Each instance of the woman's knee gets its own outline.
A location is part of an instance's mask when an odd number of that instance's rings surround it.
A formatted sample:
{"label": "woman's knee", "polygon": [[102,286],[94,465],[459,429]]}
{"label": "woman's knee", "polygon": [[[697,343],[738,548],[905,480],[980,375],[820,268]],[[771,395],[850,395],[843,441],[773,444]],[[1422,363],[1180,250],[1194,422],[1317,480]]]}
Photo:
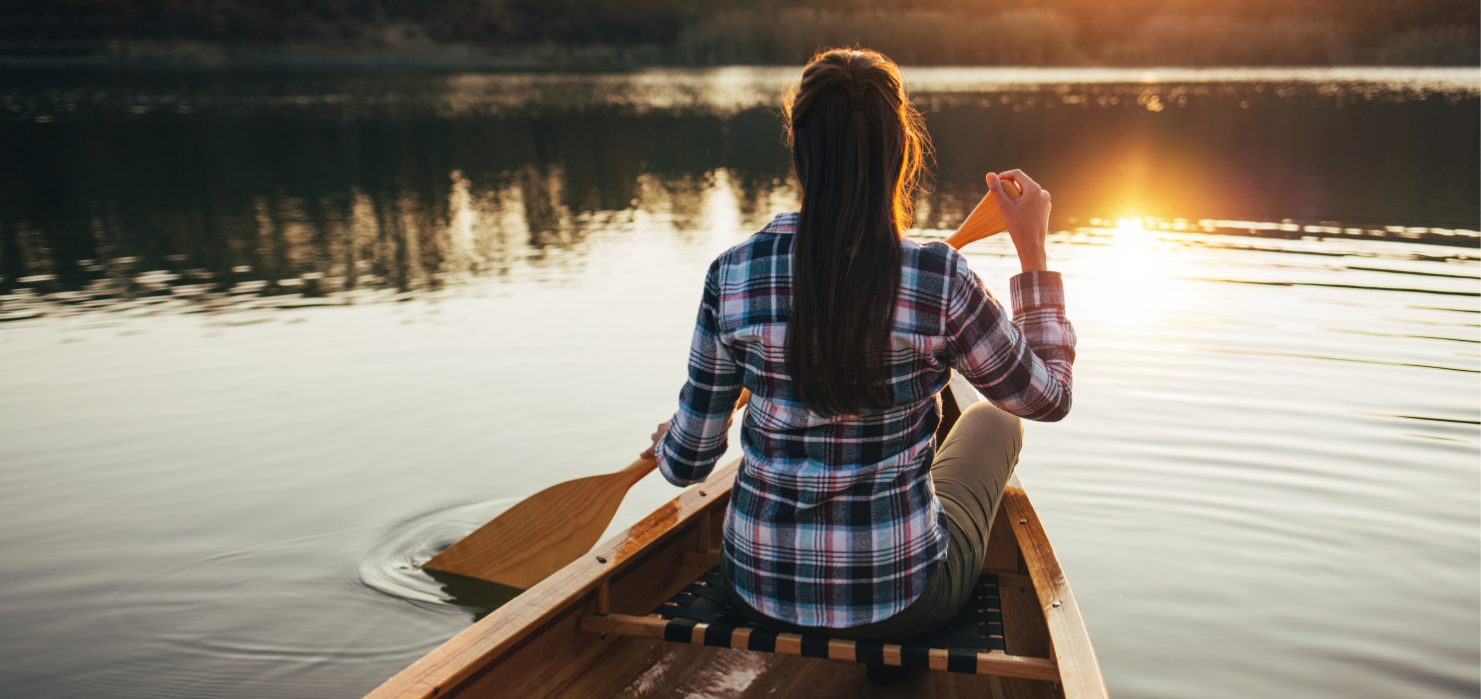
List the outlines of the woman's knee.
{"label": "woman's knee", "polygon": [[974,432],[989,433],[1006,437],[1011,436],[1016,441],[1021,443],[1023,431],[1022,419],[997,408],[984,400],[972,405],[959,417],[956,429],[965,428]]}
{"label": "woman's knee", "polygon": [[983,401],[973,405],[961,414],[948,437],[947,443],[962,439],[965,443],[959,446],[972,451],[989,448],[1002,449],[1011,463],[1016,463],[1023,441],[1023,428],[1021,419]]}

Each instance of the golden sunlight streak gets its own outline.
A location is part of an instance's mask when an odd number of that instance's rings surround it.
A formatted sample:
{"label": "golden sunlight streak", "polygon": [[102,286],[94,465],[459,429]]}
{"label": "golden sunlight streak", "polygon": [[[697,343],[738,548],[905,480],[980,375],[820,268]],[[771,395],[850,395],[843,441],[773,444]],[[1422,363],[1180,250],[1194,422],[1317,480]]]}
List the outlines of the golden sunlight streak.
{"label": "golden sunlight streak", "polygon": [[1117,220],[1116,225],[1117,229],[1121,231],[1145,231],[1146,229],[1140,217],[1135,218],[1122,218]]}
{"label": "golden sunlight streak", "polygon": [[1098,248],[1097,260],[1087,280],[1091,290],[1077,301],[1091,306],[1085,310],[1099,320],[1121,326],[1142,326],[1162,316],[1169,304],[1183,305],[1189,302],[1187,289],[1180,288],[1175,294],[1170,288],[1178,277],[1189,274],[1178,253],[1185,248],[1158,231],[1141,216],[1129,216],[1116,220],[1113,228],[1110,221],[1103,222],[1106,227],[1093,231],[1109,245]]}

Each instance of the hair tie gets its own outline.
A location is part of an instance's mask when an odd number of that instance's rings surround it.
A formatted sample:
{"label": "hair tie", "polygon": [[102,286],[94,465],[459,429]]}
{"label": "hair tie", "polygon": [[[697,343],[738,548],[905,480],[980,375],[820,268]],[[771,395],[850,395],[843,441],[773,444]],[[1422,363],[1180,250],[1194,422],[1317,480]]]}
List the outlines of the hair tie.
{"label": "hair tie", "polygon": [[859,90],[852,93],[849,98],[850,110],[863,112],[865,108],[865,96],[862,90]]}

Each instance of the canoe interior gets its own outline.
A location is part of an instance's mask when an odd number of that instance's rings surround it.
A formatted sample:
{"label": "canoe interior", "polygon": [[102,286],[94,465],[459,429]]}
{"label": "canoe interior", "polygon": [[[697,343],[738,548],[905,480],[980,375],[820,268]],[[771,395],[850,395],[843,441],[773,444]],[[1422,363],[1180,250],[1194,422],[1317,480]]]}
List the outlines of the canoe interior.
{"label": "canoe interior", "polygon": [[[950,697],[1039,698],[1064,697],[1058,684],[1019,679],[918,670],[899,683],[885,687],[869,684],[862,664],[766,653],[657,642],[659,646],[648,651],[635,676],[612,694],[558,694],[552,696],[610,696],[634,699],[683,696],[726,697],[807,697],[811,698],[854,697]],[[1032,584],[1019,570],[1018,551],[1006,522],[1002,522],[991,542],[988,565],[1000,575],[1007,652],[1012,655],[1051,658],[1048,633]]]}
{"label": "canoe interior", "polygon": [[[462,697],[581,698],[703,696],[730,697],[862,697],[885,696],[1033,698],[1066,697],[1062,683],[929,671],[918,672],[899,683],[881,688],[866,682],[864,665],[849,662],[669,643],[654,639],[600,634],[581,630],[581,615],[600,612],[645,616],[717,563],[722,523],[737,464],[732,463],[633,526],[479,621],[372,692],[367,698]],[[1042,534],[1031,508],[1015,481],[993,525],[984,569],[999,574],[1007,652],[1012,655],[1059,660],[1062,679],[1069,681],[1063,648],[1057,654],[1051,643],[1050,612],[1072,611],[1083,636],[1077,610],[1055,562],[1052,569],[1062,587],[1046,586],[1042,565],[1031,571],[1043,553],[1025,558],[1017,540],[1031,530],[1008,517],[1021,518]],[[1099,692],[1073,692],[1068,699],[1105,694],[1092,653],[1087,667]],[[1041,599],[1046,593],[1065,606]],[[1040,548],[1052,558],[1046,539]],[[1010,500],[1018,509],[1010,515]]]}
{"label": "canoe interior", "polygon": [[[1062,697],[1057,684],[1027,680],[923,671],[887,688],[867,683],[863,664],[670,643],[651,639],[592,634],[579,629],[580,615],[597,609],[597,588],[583,592],[564,596],[552,615],[525,630],[521,638],[476,661],[462,677],[448,677],[453,682],[408,682],[399,687],[382,686],[371,697],[484,697],[499,696],[540,698],[716,696],[731,697],[866,697],[883,696],[1043,698]],[[610,611],[645,615],[710,568],[719,546],[720,525],[729,488],[660,541],[651,541],[607,579]],[[1005,634],[1010,655],[1050,658],[1048,633],[1034,588],[1022,570],[1018,548],[1001,510],[991,536],[986,567],[1000,573]],[[634,527],[624,543],[630,546],[662,526],[677,508],[662,508]],[[468,629],[472,631],[522,609],[530,594],[562,595],[560,590],[541,590],[538,586]],[[476,648],[458,648],[448,654],[470,659]]]}

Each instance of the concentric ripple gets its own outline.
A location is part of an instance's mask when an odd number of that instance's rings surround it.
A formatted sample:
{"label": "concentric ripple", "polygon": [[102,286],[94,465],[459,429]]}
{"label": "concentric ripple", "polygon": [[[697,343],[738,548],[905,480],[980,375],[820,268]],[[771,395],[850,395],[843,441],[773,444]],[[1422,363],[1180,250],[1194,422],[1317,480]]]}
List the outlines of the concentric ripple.
{"label": "concentric ripple", "polygon": [[412,517],[392,525],[373,541],[358,560],[359,579],[366,587],[389,597],[417,604],[440,606],[451,605],[479,610],[476,617],[501,605],[519,593],[518,589],[456,575],[427,571],[422,566],[435,555],[518,502],[516,497],[448,507]]}

